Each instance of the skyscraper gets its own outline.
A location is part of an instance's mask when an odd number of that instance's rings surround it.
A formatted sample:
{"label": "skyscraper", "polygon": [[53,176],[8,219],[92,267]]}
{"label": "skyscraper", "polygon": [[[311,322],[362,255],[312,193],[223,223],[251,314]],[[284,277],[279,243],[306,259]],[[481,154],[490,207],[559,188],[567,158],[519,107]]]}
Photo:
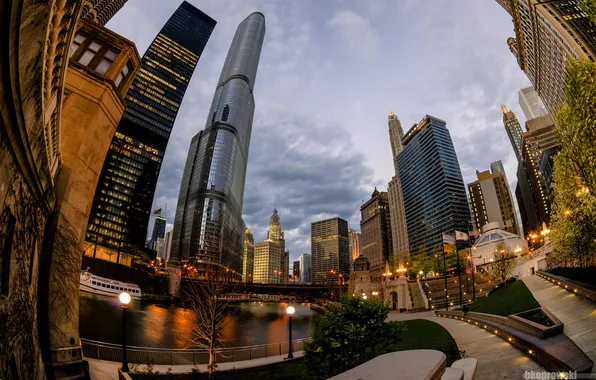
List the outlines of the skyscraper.
{"label": "skyscraper", "polygon": [[428,115],[410,129],[402,140],[405,149],[397,156],[398,166],[402,188],[410,249],[412,255],[424,252],[428,254],[442,253],[442,233],[451,233],[455,230],[466,231],[470,220],[470,215],[465,188],[454,146],[445,121]]}
{"label": "skyscraper", "polygon": [[253,281],[256,283],[263,283],[267,284],[278,283],[286,283],[288,277],[289,253],[285,251],[285,245],[284,234],[281,230],[280,219],[276,208],[270,218],[269,229],[267,233],[267,238],[262,242],[255,244],[254,253],[254,268]]}
{"label": "skyscraper", "polygon": [[388,185],[388,198],[390,221],[392,253],[398,257],[400,265],[404,266],[408,259],[409,253],[409,246],[405,212],[403,198],[403,193],[397,163],[397,157],[403,149],[402,140],[404,136],[404,132],[399,119],[391,110],[388,119],[389,133],[392,152],[392,159],[394,166],[395,174]]}
{"label": "skyscraper", "polygon": [[349,253],[348,222],[341,218],[335,217],[326,220],[318,221],[311,223],[311,243],[312,265],[312,283],[319,284],[337,283],[340,279],[340,274],[345,280],[349,275],[349,266],[350,262]]}
{"label": "skyscraper", "polygon": [[300,268],[300,282],[306,284],[310,284],[311,282],[311,273],[312,269],[311,262],[311,254],[306,253],[302,253],[299,258]]}
{"label": "skyscraper", "polygon": [[497,160],[499,161],[492,162],[490,165],[491,173],[495,174],[496,173],[503,173],[505,176],[505,170],[501,160]]}
{"label": "skyscraper", "polygon": [[375,188],[370,199],[361,206],[361,220],[360,224],[361,232],[361,253],[370,261],[370,268],[372,275],[377,277],[376,280],[380,280],[386,264],[393,252],[392,244],[390,212],[387,192],[380,192]]}
{"label": "skyscraper", "polygon": [[124,5],[128,0],[87,0],[83,2],[83,9],[81,15],[81,19],[85,19],[101,25],[105,25]]}
{"label": "skyscraper", "polygon": [[292,273],[293,278],[297,278],[296,279],[300,277],[300,261],[298,260],[294,261],[293,260]]}
{"label": "skyscraper", "polygon": [[468,189],[470,198],[472,215],[475,225],[480,228],[491,222],[498,222],[500,229],[519,235],[515,209],[509,186],[503,172],[495,171],[491,172],[487,171],[482,172],[476,171],[477,180],[468,184]]}
{"label": "skyscraper", "polygon": [[250,230],[247,227],[245,231],[244,246],[243,258],[242,281],[245,283],[252,283],[254,274],[254,259],[255,251],[254,238]]}
{"label": "skyscraper", "polygon": [[[178,8],[166,23],[143,56],[140,68],[125,99],[126,110],[119,124],[107,155],[96,190],[87,231],[87,241],[118,250],[128,247],[144,248],[152,202],[165,150],[182,100],[196,65],[216,23],[213,19],[185,1]],[[115,81],[118,86],[128,72],[124,71]]]}
{"label": "skyscraper", "polygon": [[514,112],[507,109],[505,105],[500,105],[503,113],[503,122],[505,126],[506,131],[512,145],[515,154],[518,160],[521,160],[522,154],[522,149],[523,145],[522,142],[523,130]]}
{"label": "skyscraper", "polygon": [[536,91],[532,85],[528,87],[524,88],[519,91],[519,103],[525,116],[527,120],[533,119],[538,117],[548,115],[546,107]]}
{"label": "skyscraper", "polygon": [[253,91],[265,30],[265,19],[263,14],[256,12],[251,14],[239,25],[226,58],[204,129],[192,138],[182,179],[174,224],[172,255],[180,261],[199,261],[220,264],[239,272],[242,265],[242,239],[243,223],[241,218],[248,153],[255,105]]}
{"label": "skyscraper", "polygon": [[160,215],[155,218],[154,225],[150,242],[150,247],[151,249],[155,249],[154,244],[159,238],[163,239],[165,236],[165,232],[167,221],[166,223],[166,218],[165,218]]}
{"label": "skyscraper", "polygon": [[570,58],[587,58],[593,61],[596,57],[596,30],[580,7],[582,0],[496,0],[512,16],[515,33],[515,38],[511,37],[507,41],[511,51],[517,59],[519,66],[526,74],[552,116],[564,101],[566,73],[566,61]]}
{"label": "skyscraper", "polygon": [[361,249],[360,246],[360,234],[359,232],[352,229],[349,229],[349,249],[351,258],[351,262],[352,261],[358,257],[359,257]]}

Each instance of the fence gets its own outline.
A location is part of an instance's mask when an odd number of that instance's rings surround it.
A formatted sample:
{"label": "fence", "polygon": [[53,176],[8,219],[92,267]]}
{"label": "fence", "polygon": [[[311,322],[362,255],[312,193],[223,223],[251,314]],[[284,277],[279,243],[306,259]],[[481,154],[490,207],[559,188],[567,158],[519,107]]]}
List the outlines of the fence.
{"label": "fence", "polygon": [[[132,346],[127,346],[127,359],[129,363],[139,364],[170,365],[193,365],[208,364],[209,358],[208,351],[201,349],[168,349]],[[242,361],[287,354],[289,346],[288,341],[270,344],[218,349],[216,355],[216,363]],[[85,339],[81,339],[82,349],[84,357],[108,361],[120,362],[122,358],[122,345],[102,342]],[[311,338],[292,340],[292,351],[302,351],[306,343],[310,342]]]}

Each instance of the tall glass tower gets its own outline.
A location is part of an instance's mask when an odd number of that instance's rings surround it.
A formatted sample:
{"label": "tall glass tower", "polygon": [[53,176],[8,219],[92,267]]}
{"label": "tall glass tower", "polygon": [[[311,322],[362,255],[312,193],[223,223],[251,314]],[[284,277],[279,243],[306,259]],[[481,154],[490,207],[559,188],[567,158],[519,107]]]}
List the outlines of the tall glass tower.
{"label": "tall glass tower", "polygon": [[[151,208],[158,177],[169,138],[185,92],[204,48],[216,24],[213,19],[185,1],[179,7],[170,18],[144,54],[140,68],[125,98],[126,109],[118,126],[105,160],[95,194],[88,225],[86,241],[117,250],[142,249],[145,244]],[[121,85],[118,77],[116,85]]]}
{"label": "tall glass tower", "polygon": [[397,156],[399,176],[402,187],[411,255],[423,253],[431,255],[442,253],[442,233],[453,234],[453,230],[466,231],[471,220],[465,188],[454,146],[445,122],[432,116],[427,115],[407,132],[402,140],[405,149]]}
{"label": "tall glass tower", "polygon": [[240,274],[242,266],[242,246],[243,222],[241,218],[246,170],[254,110],[253,88],[265,32],[265,19],[262,13],[254,12],[242,21],[237,29],[223,67],[204,129],[192,138],[182,179],[174,224],[171,258],[180,261],[191,261],[197,264],[204,263],[205,270],[210,264],[220,264]]}

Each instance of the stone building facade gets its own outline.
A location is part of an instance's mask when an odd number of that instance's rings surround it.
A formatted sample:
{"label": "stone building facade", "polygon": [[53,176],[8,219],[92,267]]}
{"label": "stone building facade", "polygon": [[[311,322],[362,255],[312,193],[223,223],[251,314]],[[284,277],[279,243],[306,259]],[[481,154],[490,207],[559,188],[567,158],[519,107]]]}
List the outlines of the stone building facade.
{"label": "stone building facade", "polygon": [[389,205],[387,192],[379,192],[375,187],[370,200],[360,207],[361,215],[361,253],[369,260],[373,274],[376,280],[380,280],[386,262],[392,255],[393,250],[392,245],[391,226]]}

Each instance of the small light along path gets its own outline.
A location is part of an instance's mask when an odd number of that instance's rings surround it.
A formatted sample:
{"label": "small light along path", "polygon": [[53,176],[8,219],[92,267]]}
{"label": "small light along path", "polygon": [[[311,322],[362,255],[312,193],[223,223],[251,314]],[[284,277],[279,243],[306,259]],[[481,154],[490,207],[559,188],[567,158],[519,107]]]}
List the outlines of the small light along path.
{"label": "small light along path", "polygon": [[564,333],[596,364],[596,304],[577,296],[561,287],[535,275],[531,275],[522,279],[525,284],[537,301],[557,317],[564,325]]}
{"label": "small light along path", "polygon": [[433,312],[407,313],[390,312],[388,320],[401,320],[424,319],[434,322],[442,326],[452,335],[460,350],[464,350],[467,357],[478,359],[478,364],[475,379],[523,379],[524,371],[545,371],[545,369],[526,355],[500,338],[483,329],[467,323],[447,318],[435,317]]}

